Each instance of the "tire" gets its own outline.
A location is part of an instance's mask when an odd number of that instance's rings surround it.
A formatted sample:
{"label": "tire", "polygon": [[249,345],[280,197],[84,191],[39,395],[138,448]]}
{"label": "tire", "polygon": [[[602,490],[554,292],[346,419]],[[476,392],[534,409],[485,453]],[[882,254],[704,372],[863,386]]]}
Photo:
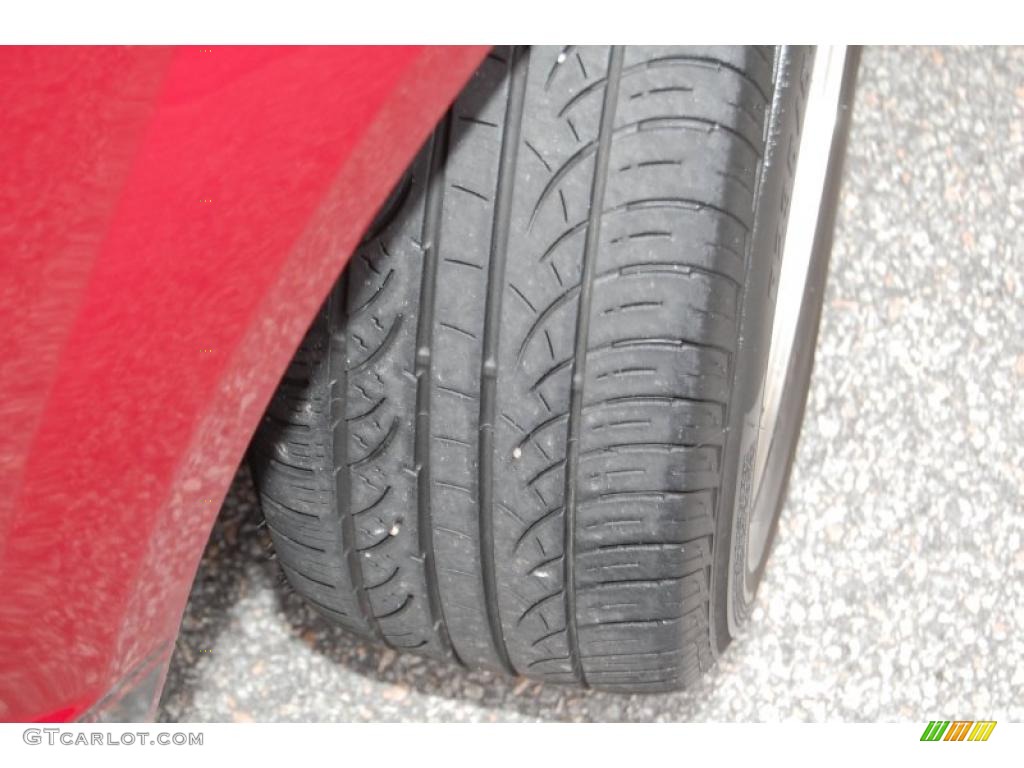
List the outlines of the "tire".
{"label": "tire", "polygon": [[324,615],[364,637],[464,665],[612,691],[662,691],[683,688],[707,669],[746,619],[768,550],[746,571],[745,527],[759,506],[769,510],[770,545],[803,411],[828,249],[816,248],[805,289],[794,359],[762,494],[751,494],[751,433],[757,430],[801,115],[813,54],[801,48],[570,48],[499,48],[487,57],[388,200],[297,351],[253,442],[250,461],[279,562],[294,588]]}

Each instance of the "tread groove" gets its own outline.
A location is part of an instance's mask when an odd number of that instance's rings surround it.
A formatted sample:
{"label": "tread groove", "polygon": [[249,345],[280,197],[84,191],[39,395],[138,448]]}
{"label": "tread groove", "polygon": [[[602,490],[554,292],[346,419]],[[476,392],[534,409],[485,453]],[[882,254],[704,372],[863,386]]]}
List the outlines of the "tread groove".
{"label": "tread groove", "polygon": [[585,239],[574,343],[575,356],[571,375],[570,404],[568,418],[565,467],[563,588],[565,596],[566,624],[570,663],[581,684],[586,688],[587,680],[580,653],[576,613],[577,609],[575,577],[575,533],[580,434],[583,404],[583,384],[586,366],[591,306],[593,294],[593,280],[600,237],[603,205],[611,152],[611,144],[624,52],[622,46],[613,46],[609,53],[605,92],[602,105],[589,210],[590,214]]}
{"label": "tread groove", "polygon": [[464,666],[449,637],[440,591],[433,538],[431,475],[431,408],[430,389],[432,360],[431,353],[441,227],[443,212],[445,181],[445,162],[449,149],[452,114],[450,109],[440,123],[431,140],[429,164],[429,184],[427,188],[421,237],[423,260],[415,345],[416,410],[413,455],[416,472],[416,509],[418,544],[427,590],[427,611],[442,648]]}
{"label": "tread groove", "polygon": [[495,651],[502,666],[511,674],[516,674],[506,644],[499,613],[497,580],[494,547],[494,428],[497,404],[498,346],[500,337],[502,298],[504,287],[514,188],[514,172],[521,135],[529,61],[529,50],[516,47],[511,49],[508,66],[509,79],[507,108],[499,160],[484,313],[483,348],[481,361],[478,427],[478,483],[480,551],[482,576],[488,622]]}

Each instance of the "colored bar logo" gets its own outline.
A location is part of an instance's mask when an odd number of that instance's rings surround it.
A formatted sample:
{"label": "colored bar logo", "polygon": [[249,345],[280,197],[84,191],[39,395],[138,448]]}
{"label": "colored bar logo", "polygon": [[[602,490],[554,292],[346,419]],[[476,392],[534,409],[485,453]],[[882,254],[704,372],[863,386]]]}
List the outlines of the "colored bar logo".
{"label": "colored bar logo", "polygon": [[922,741],[987,741],[996,725],[996,721],[930,721],[920,739]]}

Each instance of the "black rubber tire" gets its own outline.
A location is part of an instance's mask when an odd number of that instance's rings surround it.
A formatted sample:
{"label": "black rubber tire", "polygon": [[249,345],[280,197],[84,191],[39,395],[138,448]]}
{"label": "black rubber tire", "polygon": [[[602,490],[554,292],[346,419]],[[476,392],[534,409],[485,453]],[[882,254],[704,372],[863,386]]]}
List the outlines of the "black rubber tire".
{"label": "black rubber tire", "polygon": [[281,566],[296,590],[325,615],[368,638],[470,666],[610,690],[678,690],[708,668],[731,634],[726,587],[740,445],[731,434],[740,393],[763,372],[774,295],[770,277],[778,262],[810,54],[801,48],[497,48],[487,57],[392,195],[308,333],[267,412],[249,456]]}

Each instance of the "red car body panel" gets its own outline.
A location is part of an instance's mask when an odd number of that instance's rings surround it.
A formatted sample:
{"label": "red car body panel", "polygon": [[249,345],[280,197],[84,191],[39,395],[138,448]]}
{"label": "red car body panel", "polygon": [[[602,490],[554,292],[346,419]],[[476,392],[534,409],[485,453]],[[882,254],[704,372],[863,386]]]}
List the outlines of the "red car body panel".
{"label": "red car body panel", "polygon": [[216,514],[263,409],[304,331],[388,190],[484,54],[483,47],[217,48],[33,48],[0,50],[0,313],[3,338],[0,390],[0,720],[75,719],[153,657],[165,659],[173,642],[198,562]]}

